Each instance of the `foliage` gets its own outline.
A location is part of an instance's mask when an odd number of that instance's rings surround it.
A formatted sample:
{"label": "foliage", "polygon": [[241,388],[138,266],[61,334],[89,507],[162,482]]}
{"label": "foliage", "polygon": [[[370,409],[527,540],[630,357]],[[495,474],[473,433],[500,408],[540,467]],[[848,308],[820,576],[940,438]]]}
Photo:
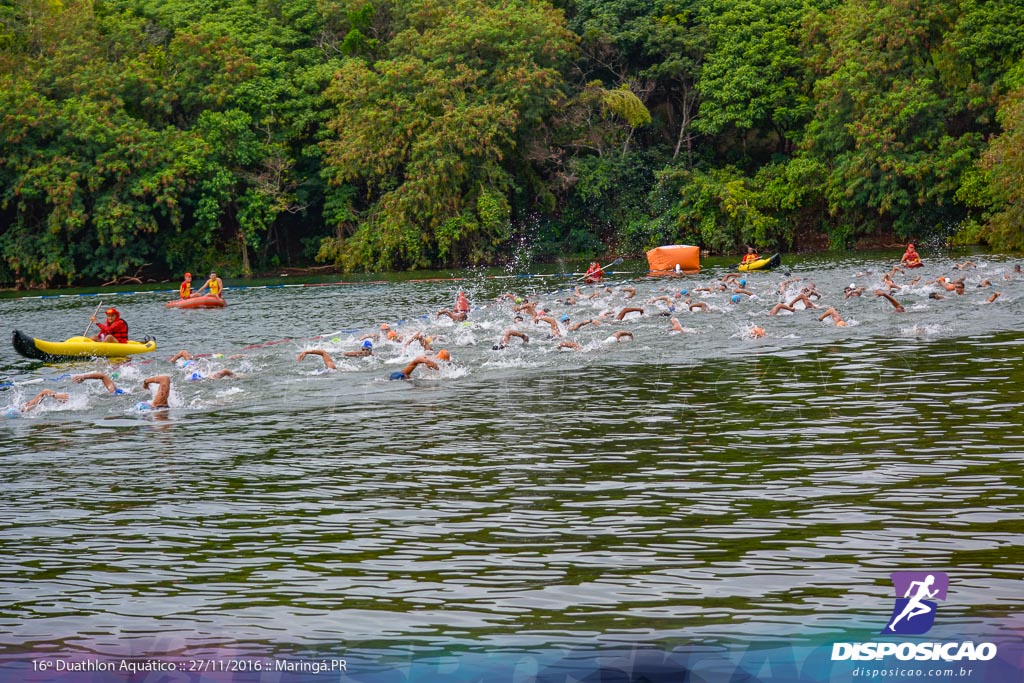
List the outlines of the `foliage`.
{"label": "foliage", "polygon": [[361,189],[361,222],[351,236],[326,240],[320,256],[333,258],[346,267],[374,269],[421,267],[434,263],[477,263],[493,255],[507,238],[508,195],[515,188],[508,161],[516,152],[520,131],[539,123],[557,95],[561,80],[557,66],[572,50],[572,41],[557,14],[543,4],[526,0],[507,2],[417,0],[395,8],[394,37],[387,46],[388,57],[372,64],[356,57],[343,62],[326,94],[337,108],[329,126],[333,136],[322,143],[332,184],[353,183]]}
{"label": "foliage", "polygon": [[0,283],[23,286],[106,281],[143,271],[152,277],[215,266],[227,274],[247,274],[292,259],[318,258],[351,269],[415,268],[505,262],[512,251],[550,257],[638,253],[660,243],[692,240],[716,252],[821,245],[844,250],[865,236],[983,242],[1000,249],[1023,249],[1024,5],[1017,0],[652,0],[453,0],[209,0],[6,0],[0,4]]}

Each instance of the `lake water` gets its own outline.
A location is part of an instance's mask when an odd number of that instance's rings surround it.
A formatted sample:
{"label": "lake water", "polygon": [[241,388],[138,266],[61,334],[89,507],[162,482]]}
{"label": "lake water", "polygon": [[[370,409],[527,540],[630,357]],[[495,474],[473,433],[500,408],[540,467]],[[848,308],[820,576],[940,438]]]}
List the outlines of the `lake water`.
{"label": "lake water", "polygon": [[[0,350],[0,482],[0,680],[105,680],[29,670],[30,663],[131,657],[224,662],[263,657],[346,663],[345,673],[324,673],[310,680],[567,680],[612,653],[647,671],[667,667],[670,656],[736,658],[758,646],[827,649],[834,643],[876,639],[893,611],[892,571],[943,571],[950,583],[927,638],[998,642],[1002,668],[983,670],[981,681],[1019,675],[1024,628],[1023,333],[1024,279],[1010,258],[992,256],[961,272],[946,258],[894,276],[903,314],[872,292],[894,259],[818,257],[743,276],[753,296],[693,290],[715,284],[724,268],[666,280],[611,276],[608,291],[589,286],[570,304],[570,277],[494,277],[482,272],[454,273],[465,279],[231,290],[224,310],[166,310],[167,293],[102,296],[129,321],[133,338],[155,335],[160,350],[116,367],[99,360],[49,366]],[[70,297],[0,300],[2,328],[54,341],[80,333],[99,300]],[[452,364],[414,370],[411,382],[387,380],[422,350],[378,337],[372,357],[343,357],[383,323],[405,336],[418,330],[452,353]],[[559,349],[548,325],[515,321],[506,293],[541,302],[581,350]],[[171,410],[139,412],[144,377],[172,376]],[[768,310],[814,283],[821,309],[769,316]],[[68,373],[109,371],[131,395],[108,396],[99,383],[71,384]],[[70,393],[70,400],[18,415],[12,411],[45,387]],[[287,673],[210,671],[191,680],[290,680]],[[475,308],[466,324],[435,316],[465,289]],[[316,357],[296,362],[300,350],[325,348],[339,365],[332,373]],[[930,282],[940,276],[967,278],[961,297]],[[711,310],[691,313],[673,296],[683,289]],[[181,348],[203,356],[185,368],[166,360]],[[701,681],[734,674],[705,660]],[[820,680],[859,679],[827,663]],[[817,319],[829,305],[838,308],[847,326]],[[493,349],[510,327],[530,336]],[[797,667],[764,680],[806,680]],[[227,367],[236,377],[190,381]],[[641,306],[645,314],[613,319],[625,306]],[[862,297],[843,298],[850,284],[868,286]],[[595,317],[602,321],[569,333],[568,325]],[[633,333],[632,341],[608,340],[619,329]]]}

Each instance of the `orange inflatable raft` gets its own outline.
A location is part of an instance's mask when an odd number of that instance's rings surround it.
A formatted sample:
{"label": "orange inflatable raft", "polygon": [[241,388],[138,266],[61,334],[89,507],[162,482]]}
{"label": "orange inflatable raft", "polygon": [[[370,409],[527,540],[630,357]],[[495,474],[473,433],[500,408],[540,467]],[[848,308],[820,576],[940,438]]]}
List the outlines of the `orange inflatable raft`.
{"label": "orange inflatable raft", "polygon": [[700,248],[692,245],[668,245],[654,248],[646,252],[650,270],[654,272],[681,272],[694,273],[700,271]]}
{"label": "orange inflatable raft", "polygon": [[226,306],[226,302],[222,298],[211,295],[206,295],[184,299],[180,299],[166,303],[166,308],[222,308]]}

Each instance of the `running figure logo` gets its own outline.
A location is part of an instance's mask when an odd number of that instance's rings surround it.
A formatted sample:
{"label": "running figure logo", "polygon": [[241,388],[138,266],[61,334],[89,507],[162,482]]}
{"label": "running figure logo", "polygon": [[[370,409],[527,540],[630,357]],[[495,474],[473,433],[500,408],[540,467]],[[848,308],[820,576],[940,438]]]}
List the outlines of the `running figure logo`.
{"label": "running figure logo", "polygon": [[941,572],[893,572],[891,577],[897,595],[892,615],[888,624],[882,634],[918,635],[926,633],[934,624],[936,605],[931,599],[946,600],[948,585],[948,575]]}

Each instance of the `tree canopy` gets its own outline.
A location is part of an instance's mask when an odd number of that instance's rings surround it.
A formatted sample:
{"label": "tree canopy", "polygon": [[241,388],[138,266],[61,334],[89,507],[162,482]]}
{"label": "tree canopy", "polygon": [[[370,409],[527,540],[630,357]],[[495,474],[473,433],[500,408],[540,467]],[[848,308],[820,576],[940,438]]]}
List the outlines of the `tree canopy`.
{"label": "tree canopy", "polygon": [[140,272],[164,274],[214,267],[232,276],[318,260],[352,271],[503,263],[525,244],[536,258],[641,252],[660,243],[688,241],[722,254],[754,247],[795,250],[823,243],[842,250],[864,239],[908,239],[1024,249],[1024,5],[1014,0],[653,0],[643,3],[612,0],[217,0],[0,0],[0,283],[29,287],[106,281]]}

